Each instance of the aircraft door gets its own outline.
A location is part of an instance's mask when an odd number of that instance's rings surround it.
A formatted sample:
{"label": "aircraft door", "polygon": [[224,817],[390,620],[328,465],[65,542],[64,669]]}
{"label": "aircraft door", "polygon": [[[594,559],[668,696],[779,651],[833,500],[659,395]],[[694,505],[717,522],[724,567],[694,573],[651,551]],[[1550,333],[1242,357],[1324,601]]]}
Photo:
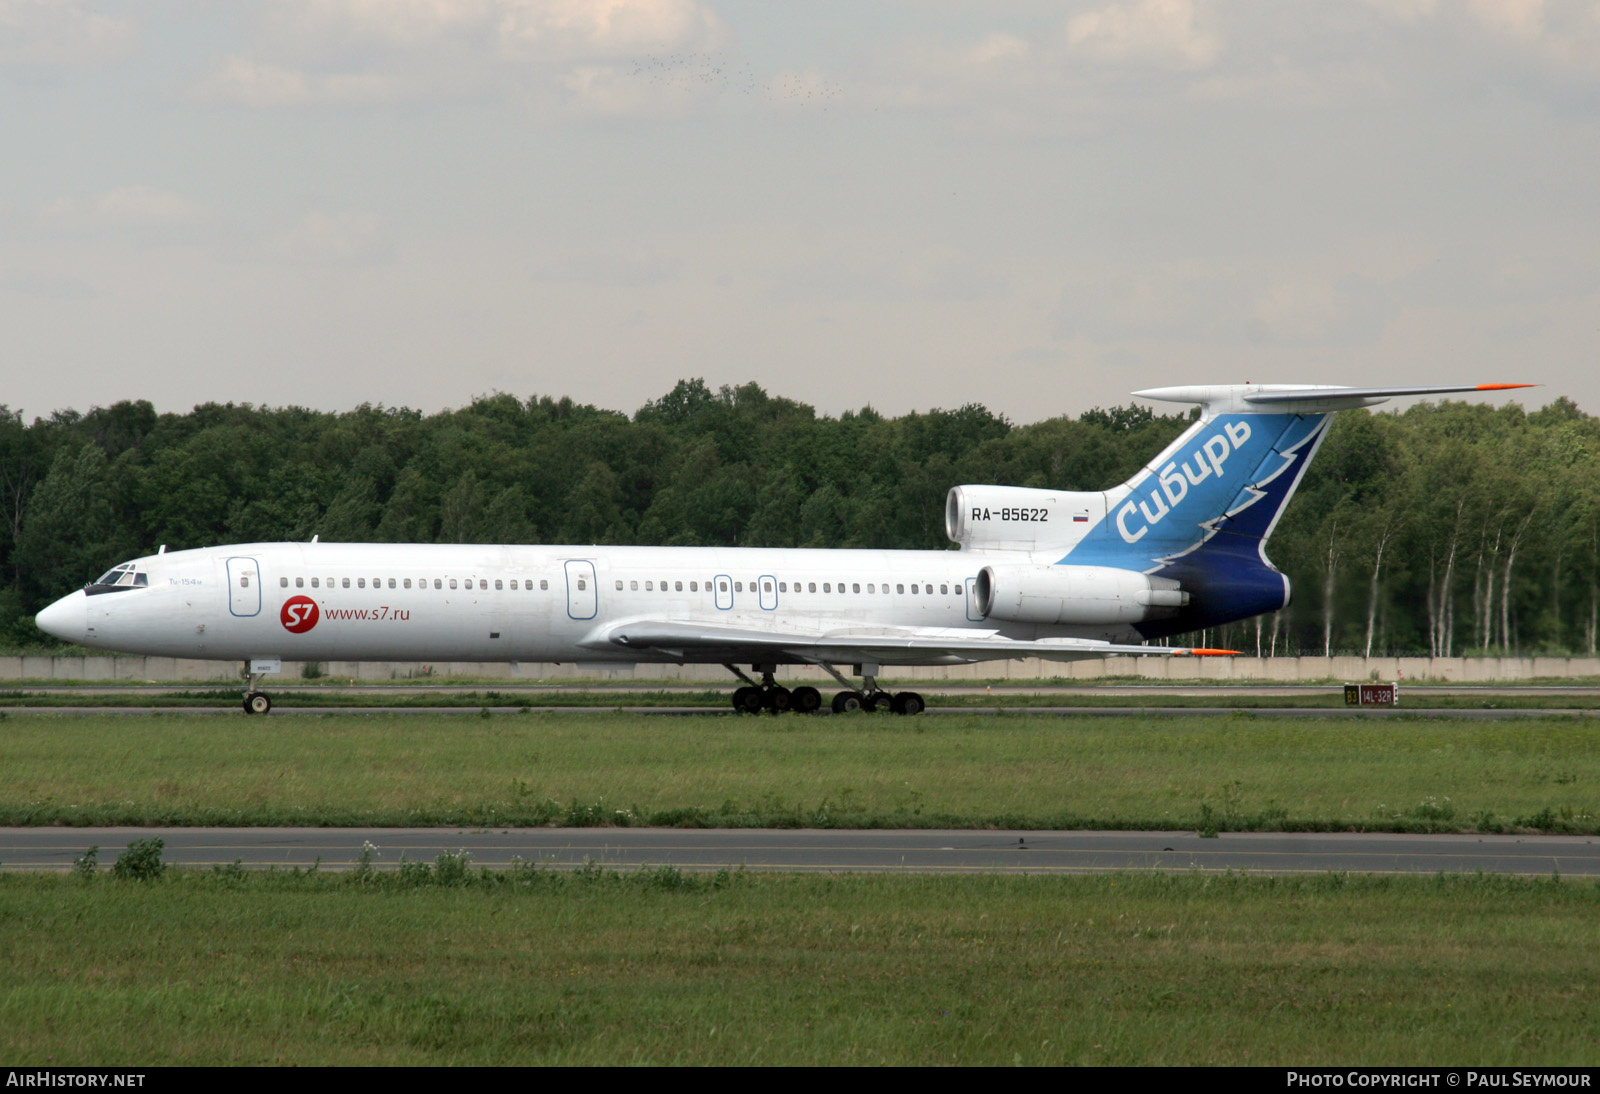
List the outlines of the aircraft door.
{"label": "aircraft door", "polygon": [[598,588],[593,562],[586,560],[566,560],[565,567],[568,600],[567,609],[569,617],[576,620],[586,620],[595,618],[598,610],[597,594]]}
{"label": "aircraft door", "polygon": [[259,615],[261,608],[261,586],[259,566],[255,559],[241,556],[227,558],[226,564],[230,601],[230,613],[237,617],[253,617]]}
{"label": "aircraft door", "polygon": [[759,603],[761,608],[768,611],[775,610],[778,604],[777,583],[775,577],[771,575],[762,575],[759,579]]}
{"label": "aircraft door", "polygon": [[985,619],[979,606],[976,589],[977,577],[971,577],[965,580],[966,598],[966,616],[969,621],[979,622]]}
{"label": "aircraft door", "polygon": [[732,578],[728,575],[717,575],[715,579],[715,606],[721,610],[731,610],[733,606]]}

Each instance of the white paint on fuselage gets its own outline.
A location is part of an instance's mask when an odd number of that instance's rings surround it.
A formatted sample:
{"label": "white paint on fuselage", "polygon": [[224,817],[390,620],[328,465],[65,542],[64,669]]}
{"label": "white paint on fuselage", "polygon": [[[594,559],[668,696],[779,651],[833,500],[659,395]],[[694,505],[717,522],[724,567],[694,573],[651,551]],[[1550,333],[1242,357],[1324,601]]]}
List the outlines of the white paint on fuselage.
{"label": "white paint on fuselage", "polygon": [[[279,657],[288,660],[438,660],[667,662],[719,659],[708,655],[630,649],[592,640],[603,628],[638,620],[696,623],[780,633],[868,633],[881,628],[940,628],[975,636],[997,634],[1021,640],[1060,636],[1137,642],[1131,629],[1000,624],[975,618],[969,583],[989,561],[1029,559],[1017,552],[298,543],[257,543],[166,553],[135,560],[148,586],[96,595],[73,594],[40,613],[40,625],[58,636],[90,647],[163,656],[221,659]],[[300,634],[287,627],[284,605],[301,596],[317,604],[317,622]],[[569,582],[573,560],[593,565],[593,618],[573,618],[591,609]],[[948,663],[949,658],[932,653],[901,663]],[[250,576],[256,590],[239,588],[240,576]],[[718,581],[730,586],[719,607]]]}

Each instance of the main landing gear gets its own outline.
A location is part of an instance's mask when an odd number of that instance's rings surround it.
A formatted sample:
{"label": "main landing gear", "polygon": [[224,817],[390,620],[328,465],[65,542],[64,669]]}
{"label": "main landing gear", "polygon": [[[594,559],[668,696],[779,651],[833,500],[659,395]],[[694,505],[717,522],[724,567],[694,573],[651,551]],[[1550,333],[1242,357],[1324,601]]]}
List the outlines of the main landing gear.
{"label": "main landing gear", "polygon": [[[818,689],[807,685],[788,690],[774,682],[774,665],[752,665],[752,671],[760,673],[761,681],[757,682],[729,662],[723,666],[746,684],[733,692],[732,701],[735,712],[742,714],[757,714],[763,711],[813,713],[821,708],[822,697]],[[836,694],[830,708],[834,714],[885,712],[907,715],[921,714],[926,704],[920,694],[908,691],[893,694],[878,688],[876,683],[877,665],[863,665],[857,670],[862,674],[864,688],[859,690],[829,665],[820,665],[846,689]]]}

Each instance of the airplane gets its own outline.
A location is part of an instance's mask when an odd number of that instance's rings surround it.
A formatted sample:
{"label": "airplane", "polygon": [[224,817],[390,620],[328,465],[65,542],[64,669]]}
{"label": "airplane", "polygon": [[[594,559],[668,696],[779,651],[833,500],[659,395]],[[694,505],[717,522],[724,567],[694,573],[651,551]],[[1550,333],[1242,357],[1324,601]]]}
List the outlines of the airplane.
{"label": "airplane", "polygon": [[992,485],[956,485],[946,497],[947,534],[960,550],[926,551],[768,548],[391,544],[302,542],[254,543],[158,553],[122,563],[37,614],[39,628],[70,643],[128,653],[243,662],[245,713],[266,714],[272,703],[256,682],[289,661],[367,660],[721,664],[742,682],[731,698],[739,713],[819,710],[823,695],[809,684],[787,689],[774,679],[780,665],[811,665],[841,684],[830,709],[918,714],[926,707],[917,692],[888,693],[877,683],[883,667],[963,664],[1028,657],[1061,662],[1123,654],[1228,655],[1231,651],[1147,643],[1282,609],[1290,602],[1289,580],[1266,559],[1265,544],[1338,411],[1406,396],[1507,390],[1527,383],[1407,388],[1244,384],[1167,387],[1135,392],[1140,398],[1199,405],[1197,421],[1129,480],[1103,492],[1074,492]]}

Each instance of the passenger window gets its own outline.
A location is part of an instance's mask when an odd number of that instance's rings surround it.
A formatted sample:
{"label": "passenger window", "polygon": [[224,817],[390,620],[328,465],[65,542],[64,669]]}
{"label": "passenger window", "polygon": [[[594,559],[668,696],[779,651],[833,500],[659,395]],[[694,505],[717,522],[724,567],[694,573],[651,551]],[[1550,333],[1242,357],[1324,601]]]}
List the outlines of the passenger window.
{"label": "passenger window", "polygon": [[497,591],[503,591],[502,579],[495,579],[494,586]]}
{"label": "passenger window", "polygon": [[874,594],[876,591],[874,583],[868,583],[867,588],[868,594]]}
{"label": "passenger window", "polygon": [[698,592],[698,581],[690,581],[690,592]]}
{"label": "passenger window", "polygon": [[395,578],[390,577],[387,582],[388,588],[392,589],[396,588],[397,583]]}
{"label": "passenger window", "polygon": [[442,583],[441,579],[433,579],[433,587],[437,590],[442,588]]}
{"label": "passenger window", "polygon": [[814,594],[817,590],[816,582],[811,582],[808,586],[808,591]]}
{"label": "passenger window", "polygon": [[319,588],[319,578],[314,576],[311,580],[311,588]]}
{"label": "passenger window", "polygon": [[674,591],[680,592],[683,591],[683,585],[682,581],[674,581]]}
{"label": "passenger window", "polygon": [[510,588],[513,592],[518,590],[518,579],[510,579]]}
{"label": "passenger window", "polygon": [[718,581],[720,591],[725,593],[729,591],[729,586],[727,580]]}
{"label": "passenger window", "polygon": [[948,595],[948,588],[947,584],[940,584],[940,591],[941,595]]}
{"label": "passenger window", "polygon": [[896,589],[897,593],[901,594],[905,594],[905,586],[901,583],[896,583]]}
{"label": "passenger window", "polygon": [[449,587],[452,591],[457,588],[457,579],[451,578],[453,579],[449,579]]}
{"label": "passenger window", "polygon": [[303,577],[296,577],[295,582],[295,588],[304,588],[304,581]]}
{"label": "passenger window", "polygon": [[346,577],[342,579],[342,587],[348,589],[351,584],[350,578]]}
{"label": "passenger window", "polygon": [[860,593],[861,587],[859,583],[852,583],[852,592],[858,594]]}
{"label": "passenger window", "polygon": [[540,579],[540,590],[548,590],[548,579]]}
{"label": "passenger window", "polygon": [[782,581],[778,582],[779,592],[781,593],[787,592],[787,583]]}
{"label": "passenger window", "polygon": [[825,593],[831,593],[831,583],[825,581],[822,586],[822,591]]}
{"label": "passenger window", "polygon": [[249,588],[249,580],[248,576],[240,576],[240,588]]}
{"label": "passenger window", "polygon": [[653,591],[653,582],[649,580],[646,580],[645,585],[645,591]]}
{"label": "passenger window", "polygon": [[[638,591],[638,580],[631,580],[629,583],[631,591]],[[619,580],[618,584],[618,588],[621,589],[621,584]]]}
{"label": "passenger window", "polygon": [[577,586],[578,590],[582,591],[586,590],[587,587],[585,578],[580,577],[577,581]]}
{"label": "passenger window", "polygon": [[773,591],[773,583],[769,580],[763,582],[763,591],[770,593]]}
{"label": "passenger window", "polygon": [[280,587],[286,588],[288,585],[288,581],[287,577],[280,577]]}
{"label": "passenger window", "polygon": [[743,592],[742,581],[735,580],[734,585],[734,592]]}

